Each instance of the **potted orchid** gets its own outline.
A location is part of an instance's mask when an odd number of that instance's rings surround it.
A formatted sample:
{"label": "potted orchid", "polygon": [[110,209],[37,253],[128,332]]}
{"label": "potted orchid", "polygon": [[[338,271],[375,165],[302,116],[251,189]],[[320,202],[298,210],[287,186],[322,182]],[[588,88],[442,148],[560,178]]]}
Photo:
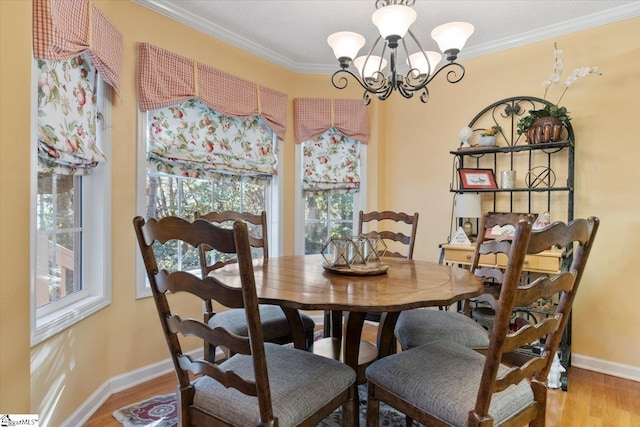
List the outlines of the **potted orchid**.
{"label": "potted orchid", "polygon": [[[572,86],[581,78],[585,77],[590,74],[602,75],[597,66],[591,67],[586,66],[574,69],[564,82],[565,87],[556,103],[551,105],[547,105],[543,108],[538,110],[530,110],[528,115],[520,119],[517,124],[517,131],[519,135],[524,134],[530,144],[538,143],[542,143],[559,140],[562,129],[565,123],[571,120],[565,107],[559,105],[568,88]],[[553,72],[548,79],[543,82],[544,91],[544,98],[546,101],[550,86],[559,84],[564,67],[562,56],[563,52],[554,42],[554,68]]]}

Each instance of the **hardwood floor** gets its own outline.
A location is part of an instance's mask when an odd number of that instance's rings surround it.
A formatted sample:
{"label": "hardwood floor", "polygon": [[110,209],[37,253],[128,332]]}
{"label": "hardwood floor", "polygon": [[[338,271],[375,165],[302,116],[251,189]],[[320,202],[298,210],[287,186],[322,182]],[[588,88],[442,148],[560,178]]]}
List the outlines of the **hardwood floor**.
{"label": "hardwood floor", "polygon": [[[549,390],[546,423],[547,427],[640,427],[640,383],[572,367],[569,370],[569,389],[567,393],[560,390]],[[110,414],[117,409],[156,395],[174,392],[177,384],[175,374],[171,373],[113,395],[98,409],[84,426],[89,427],[122,427]],[[376,327],[366,324],[363,334],[364,339],[375,341]]]}

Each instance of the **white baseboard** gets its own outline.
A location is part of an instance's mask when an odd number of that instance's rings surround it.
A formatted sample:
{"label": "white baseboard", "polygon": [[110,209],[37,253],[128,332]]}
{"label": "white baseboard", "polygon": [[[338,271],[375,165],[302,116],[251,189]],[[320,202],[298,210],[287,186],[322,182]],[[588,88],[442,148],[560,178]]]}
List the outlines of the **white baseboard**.
{"label": "white baseboard", "polygon": [[[87,421],[112,394],[122,391],[164,375],[174,370],[173,364],[170,357],[160,362],[126,373],[119,375],[108,380],[104,383],[87,399],[81,404],[67,420],[61,424],[61,427],[75,427],[84,425]],[[188,353],[194,358],[202,358],[204,352],[202,348]]]}
{"label": "white baseboard", "polygon": [[598,359],[588,356],[572,353],[571,356],[571,366],[583,369],[601,373],[613,376],[640,382],[640,366],[627,365],[600,359]]}

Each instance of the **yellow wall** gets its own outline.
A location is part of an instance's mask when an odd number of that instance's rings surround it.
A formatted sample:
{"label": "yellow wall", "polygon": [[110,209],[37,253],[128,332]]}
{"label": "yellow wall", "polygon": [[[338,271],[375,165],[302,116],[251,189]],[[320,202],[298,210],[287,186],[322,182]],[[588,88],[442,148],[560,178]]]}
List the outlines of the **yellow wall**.
{"label": "yellow wall", "polygon": [[29,289],[29,216],[30,204],[28,171],[30,158],[29,125],[31,106],[29,80],[31,65],[31,3],[18,1],[0,2],[0,412],[29,413],[30,409]]}
{"label": "yellow wall", "polygon": [[[29,218],[30,200],[31,36],[31,2],[16,0],[0,1],[0,273],[0,413],[38,413],[46,425],[59,425],[94,392],[111,378],[166,359],[166,348],[157,323],[157,315],[151,299],[135,300],[135,244],[131,221],[135,213],[136,142],[137,132],[136,75],[136,43],[145,41],[270,87],[294,97],[361,97],[353,83],[348,91],[335,91],[326,76],[295,74],[222,43],[130,2],[95,1],[124,35],[124,62],[120,97],[115,98],[113,107],[112,186],[112,266],[113,304],[31,350],[29,342]],[[635,159],[640,153],[634,131],[629,129],[640,92],[640,18],[556,38],[564,50],[567,67],[599,64],[605,76],[582,80],[565,96],[576,134],[576,216],[599,215],[603,224],[575,308],[573,336],[574,353],[636,367],[640,352],[639,311],[634,308],[640,266],[637,261],[640,200],[636,183],[640,181]],[[468,74],[462,82],[452,86],[440,81],[433,84],[430,103],[423,105],[416,99],[407,101],[395,94],[384,103],[372,102],[372,139],[369,149],[369,208],[421,212],[415,258],[437,260],[438,246],[448,235],[450,212],[451,149],[457,147],[457,132],[484,106],[500,98],[518,95],[540,96],[540,83],[551,70],[553,39],[464,61]],[[293,253],[294,151],[291,101],[284,154],[285,208],[285,253]]]}

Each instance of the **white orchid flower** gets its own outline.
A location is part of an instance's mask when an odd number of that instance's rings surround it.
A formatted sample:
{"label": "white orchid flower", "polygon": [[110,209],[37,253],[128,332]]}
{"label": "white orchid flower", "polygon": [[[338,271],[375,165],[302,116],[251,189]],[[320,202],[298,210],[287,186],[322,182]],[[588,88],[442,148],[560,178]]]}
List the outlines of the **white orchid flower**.
{"label": "white orchid flower", "polygon": [[[564,67],[562,56],[563,54],[563,50],[558,48],[556,43],[554,46],[553,54],[554,58],[554,69],[548,80],[543,81],[542,86],[545,90],[544,94],[544,98],[546,101],[549,87],[554,84],[559,84]],[[586,66],[584,67],[575,68],[569,76],[565,79],[564,83],[565,87],[560,97],[555,105],[558,105],[562,99],[568,88],[576,84],[579,79],[590,74],[602,75],[597,66],[590,67]]]}

